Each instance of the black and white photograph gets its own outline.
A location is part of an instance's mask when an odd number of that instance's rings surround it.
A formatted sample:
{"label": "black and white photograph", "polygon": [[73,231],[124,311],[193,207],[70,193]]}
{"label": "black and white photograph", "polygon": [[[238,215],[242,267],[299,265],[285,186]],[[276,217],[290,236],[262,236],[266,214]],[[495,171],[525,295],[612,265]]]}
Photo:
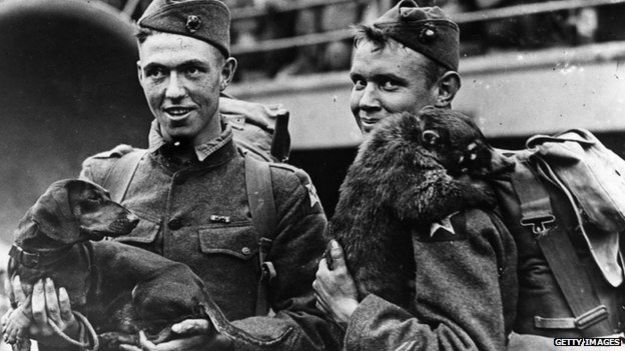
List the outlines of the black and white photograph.
{"label": "black and white photograph", "polygon": [[625,351],[625,206],[625,0],[0,0],[0,265],[0,351]]}

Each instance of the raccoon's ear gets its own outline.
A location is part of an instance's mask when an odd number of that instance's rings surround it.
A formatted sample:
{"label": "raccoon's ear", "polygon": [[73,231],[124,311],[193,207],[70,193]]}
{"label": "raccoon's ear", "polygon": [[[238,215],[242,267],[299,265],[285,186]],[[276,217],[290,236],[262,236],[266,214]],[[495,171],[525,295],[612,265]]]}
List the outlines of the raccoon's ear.
{"label": "raccoon's ear", "polygon": [[440,140],[440,136],[439,133],[434,130],[424,130],[422,133],[422,140],[425,146],[426,145],[433,146],[438,144]]}

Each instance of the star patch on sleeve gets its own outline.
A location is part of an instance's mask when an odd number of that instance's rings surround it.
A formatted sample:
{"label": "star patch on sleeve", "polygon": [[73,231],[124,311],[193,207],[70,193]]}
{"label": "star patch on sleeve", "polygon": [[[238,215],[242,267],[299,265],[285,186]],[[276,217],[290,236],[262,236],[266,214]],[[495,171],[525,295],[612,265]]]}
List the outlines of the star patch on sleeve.
{"label": "star patch on sleeve", "polygon": [[460,212],[455,212],[437,222],[435,222],[430,225],[429,230],[424,230],[419,237],[419,241],[428,242],[453,241],[462,240],[466,239],[462,231],[457,231],[454,226],[455,220],[451,220]]}
{"label": "star patch on sleeve", "polygon": [[308,191],[308,192],[310,203],[311,208],[315,206],[317,203],[321,205],[321,203],[316,191],[316,189],[312,183],[309,183],[305,185],[305,186]]}

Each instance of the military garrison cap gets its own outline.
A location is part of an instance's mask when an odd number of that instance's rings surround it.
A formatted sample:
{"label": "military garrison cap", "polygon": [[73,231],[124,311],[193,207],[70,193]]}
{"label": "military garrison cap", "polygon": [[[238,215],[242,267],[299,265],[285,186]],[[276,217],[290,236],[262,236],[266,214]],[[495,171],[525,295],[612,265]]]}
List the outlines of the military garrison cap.
{"label": "military garrison cap", "polygon": [[147,28],[162,32],[184,35],[204,41],[216,47],[223,53],[225,57],[229,57],[230,35],[230,12],[225,4],[217,0],[153,0],[137,23],[140,27]]}
{"label": "military garrison cap", "polygon": [[374,27],[382,30],[395,40],[437,62],[446,68],[457,71],[459,62],[459,27],[438,7],[420,7],[412,0],[402,0],[394,7],[385,13],[373,23]]}

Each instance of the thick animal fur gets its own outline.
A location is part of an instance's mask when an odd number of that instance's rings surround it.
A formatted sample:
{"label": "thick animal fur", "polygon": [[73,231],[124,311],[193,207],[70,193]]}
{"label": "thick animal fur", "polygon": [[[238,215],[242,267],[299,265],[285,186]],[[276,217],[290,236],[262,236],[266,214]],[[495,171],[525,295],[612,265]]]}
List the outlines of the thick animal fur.
{"label": "thick animal fur", "polygon": [[495,205],[494,195],[483,183],[473,180],[469,176],[483,176],[502,166],[500,159],[487,144],[485,138],[470,118],[452,110],[425,108],[417,116],[406,113],[389,117],[382,121],[360,147],[359,152],[341,187],[341,194],[329,231],[330,238],[336,238],[345,250],[348,267],[357,283],[360,299],[369,293],[374,293],[406,308],[410,308],[413,300],[415,266],[411,239],[413,230],[429,230],[430,225],[457,211],[472,208],[489,208]]}
{"label": "thick animal fur", "polygon": [[[205,290],[203,282],[186,265],[172,261],[154,253],[134,247],[111,241],[97,241],[106,236],[113,237],[129,233],[137,224],[138,218],[126,209],[110,199],[107,192],[96,184],[78,180],[64,180],[53,183],[21,220],[13,242],[25,252],[44,254],[54,252],[52,259],[48,258],[45,263],[34,267],[17,257],[12,257],[9,266],[9,277],[19,275],[24,289],[28,295],[26,302],[17,308],[8,319],[5,334],[20,338],[27,334],[31,314],[30,297],[34,283],[41,278],[51,277],[57,287],[65,287],[70,298],[72,309],[85,314],[99,335],[101,350],[117,350],[120,342],[138,344],[138,330],[144,330],[150,339],[156,342],[166,340],[172,337],[169,325],[187,318],[209,318],[217,331],[230,337],[254,342],[258,342],[246,333],[233,327],[226,319]],[[28,350],[26,342],[13,348]]]}

